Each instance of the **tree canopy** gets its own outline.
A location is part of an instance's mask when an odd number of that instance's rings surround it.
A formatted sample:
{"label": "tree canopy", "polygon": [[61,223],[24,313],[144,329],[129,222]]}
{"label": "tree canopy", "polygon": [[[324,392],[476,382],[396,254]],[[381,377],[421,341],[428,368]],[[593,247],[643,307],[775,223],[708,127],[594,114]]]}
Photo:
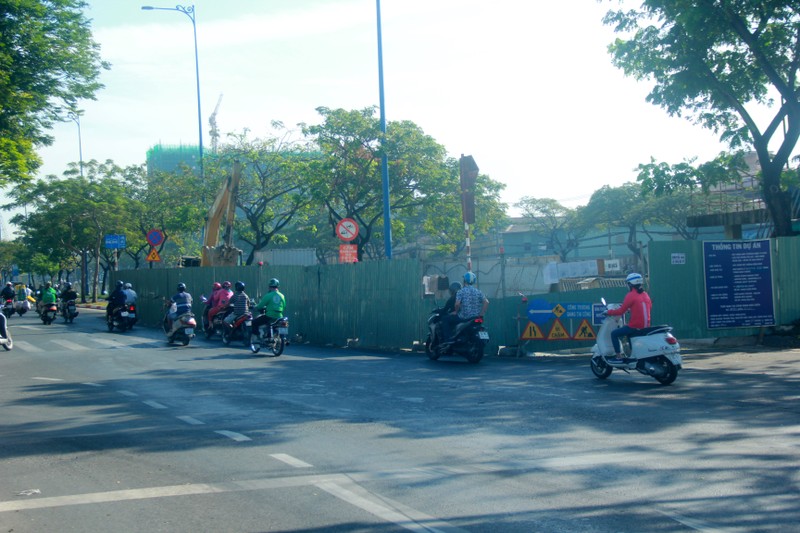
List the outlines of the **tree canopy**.
{"label": "tree canopy", "polygon": [[670,115],[683,116],[715,132],[734,149],[751,148],[757,153],[761,171],[761,192],[774,224],[774,234],[780,236],[792,234],[789,199],[781,182],[782,171],[789,161],[800,135],[800,92],[798,88],[798,70],[800,66],[800,11],[796,2],[769,0],[644,0],[639,8],[610,10],[604,20],[623,36],[608,47],[614,63],[628,75],[654,83],[648,101],[665,109]]}
{"label": "tree canopy", "polygon": [[47,132],[54,122],[68,120],[68,113],[77,112],[79,100],[92,99],[102,85],[97,81],[101,70],[110,66],[100,59],[99,47],[92,38],[89,21],[83,13],[86,3],[80,0],[0,0],[0,185],[31,180],[41,163],[35,149],[52,143],[52,138]]}

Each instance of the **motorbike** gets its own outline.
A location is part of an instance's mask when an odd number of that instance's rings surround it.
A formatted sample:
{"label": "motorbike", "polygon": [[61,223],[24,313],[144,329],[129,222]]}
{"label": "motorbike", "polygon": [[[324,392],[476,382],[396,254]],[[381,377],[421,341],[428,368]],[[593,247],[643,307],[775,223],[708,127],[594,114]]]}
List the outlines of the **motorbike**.
{"label": "motorbike", "polygon": [[124,305],[120,306],[113,309],[111,313],[107,315],[107,323],[108,331],[112,332],[116,327],[121,333],[130,328],[128,327],[133,325],[129,323],[129,309],[127,304]]}
{"label": "motorbike", "polygon": [[203,331],[206,339],[209,339],[216,334],[222,337],[224,326],[224,318],[233,312],[233,306],[229,306],[225,309],[221,310],[215,314],[211,321],[208,320],[208,313],[211,309],[210,302],[204,295],[202,299],[208,309],[204,309],[202,320]]}
{"label": "motorbike", "polygon": [[287,342],[288,330],[288,317],[284,317],[277,319],[271,319],[268,324],[262,324],[259,328],[258,338],[250,342],[250,348],[252,353],[257,354],[263,348],[271,350],[272,354],[276,357],[281,355]]}
{"label": "motorbike", "polygon": [[10,351],[13,346],[13,342],[11,337],[10,332],[7,326],[7,319],[4,314],[0,314],[0,344],[6,351]]}
{"label": "motorbike", "polygon": [[191,312],[184,313],[176,317],[174,322],[169,318],[170,312],[174,312],[175,308],[174,303],[172,308],[168,309],[163,321],[163,328],[166,335],[168,344],[175,342],[186,346],[190,343],[191,339],[195,337],[195,330],[197,326],[195,315]]}
{"label": "motorbike", "polygon": [[[607,379],[615,369],[629,373],[631,369],[653,378],[663,385],[668,385],[674,382],[682,365],[679,342],[671,333],[673,328],[668,325],[660,325],[640,329],[636,334],[629,337],[629,347],[624,344],[626,357],[621,360],[614,360],[614,351],[611,339],[611,332],[624,324],[623,317],[605,315],[598,332],[596,342],[592,349],[591,370],[598,379]],[[620,304],[608,304],[602,299],[602,304],[607,310],[620,308]]]}
{"label": "motorbike", "polygon": [[122,316],[125,320],[125,325],[126,329],[131,330],[137,321],[137,309],[135,304],[131,303],[125,303],[125,311],[127,312],[127,316]]}
{"label": "motorbike", "polygon": [[62,302],[61,307],[61,313],[64,319],[64,323],[72,323],[79,313],[77,309],[76,302],[75,300],[70,300]]}
{"label": "motorbike", "polygon": [[442,337],[442,328],[441,321],[444,314],[443,308],[435,308],[428,319],[429,332],[426,339],[425,346],[427,356],[432,360],[437,360],[442,356],[461,356],[471,363],[478,363],[483,357],[485,348],[490,336],[483,326],[483,318],[479,317],[466,321],[458,323],[454,329],[452,340],[446,342]]}
{"label": "motorbike", "polygon": [[233,340],[241,339],[246,346],[250,346],[250,336],[252,324],[252,314],[248,312],[240,316],[231,322],[226,320],[223,324],[222,335],[222,340],[225,345],[229,345]]}
{"label": "motorbike", "polygon": [[10,318],[15,312],[14,303],[12,298],[7,298],[4,300],[4,304],[2,308],[2,313],[6,318]]}
{"label": "motorbike", "polygon": [[31,302],[27,299],[22,300],[18,300],[15,304],[15,310],[19,316],[23,316],[27,311],[31,309]]}
{"label": "motorbike", "polygon": [[58,308],[56,303],[41,303],[40,308],[40,317],[44,325],[50,325],[54,321],[57,316],[58,312]]}

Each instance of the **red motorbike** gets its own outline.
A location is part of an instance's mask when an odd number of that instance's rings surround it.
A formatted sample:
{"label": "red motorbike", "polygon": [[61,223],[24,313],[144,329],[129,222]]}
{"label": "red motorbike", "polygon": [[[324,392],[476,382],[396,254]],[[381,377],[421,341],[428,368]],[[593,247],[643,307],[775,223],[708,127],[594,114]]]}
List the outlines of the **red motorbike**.
{"label": "red motorbike", "polygon": [[222,340],[225,345],[229,345],[233,340],[242,340],[244,345],[250,347],[250,337],[252,325],[252,314],[248,312],[240,316],[231,322],[225,321],[222,330]]}

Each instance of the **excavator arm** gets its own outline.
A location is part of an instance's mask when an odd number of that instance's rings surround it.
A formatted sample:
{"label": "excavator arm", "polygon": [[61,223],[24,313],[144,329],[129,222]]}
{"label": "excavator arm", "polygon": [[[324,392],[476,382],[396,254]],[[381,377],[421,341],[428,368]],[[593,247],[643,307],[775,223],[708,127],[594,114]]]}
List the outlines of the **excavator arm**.
{"label": "excavator arm", "polygon": [[[241,164],[238,160],[234,162],[232,174],[224,181],[207,215],[201,259],[201,266],[235,266],[238,262],[241,251],[233,246],[233,227],[239,182],[241,177]],[[222,226],[223,216],[225,221],[225,227],[224,242],[220,242],[220,234]]]}

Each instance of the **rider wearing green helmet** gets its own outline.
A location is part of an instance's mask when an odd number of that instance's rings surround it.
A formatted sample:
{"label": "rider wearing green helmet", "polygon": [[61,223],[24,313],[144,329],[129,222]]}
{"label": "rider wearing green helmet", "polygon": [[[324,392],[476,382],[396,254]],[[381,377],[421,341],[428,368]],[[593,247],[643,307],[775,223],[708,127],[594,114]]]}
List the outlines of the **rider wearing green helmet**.
{"label": "rider wearing green helmet", "polygon": [[283,317],[286,304],[285,297],[279,290],[280,282],[276,277],[269,280],[269,289],[256,306],[256,311],[265,310],[264,314],[256,317],[252,322],[252,335],[257,337],[260,325],[268,324]]}

